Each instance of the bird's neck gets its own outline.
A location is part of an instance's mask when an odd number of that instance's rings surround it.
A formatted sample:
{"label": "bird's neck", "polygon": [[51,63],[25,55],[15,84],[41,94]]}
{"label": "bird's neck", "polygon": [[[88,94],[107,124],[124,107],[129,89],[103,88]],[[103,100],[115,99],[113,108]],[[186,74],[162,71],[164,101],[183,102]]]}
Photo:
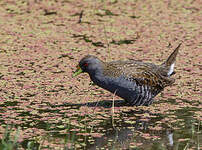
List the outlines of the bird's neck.
{"label": "bird's neck", "polygon": [[99,85],[100,82],[103,82],[104,78],[104,64],[102,64],[98,67],[96,67],[96,70],[89,72],[89,75],[91,79],[95,84]]}

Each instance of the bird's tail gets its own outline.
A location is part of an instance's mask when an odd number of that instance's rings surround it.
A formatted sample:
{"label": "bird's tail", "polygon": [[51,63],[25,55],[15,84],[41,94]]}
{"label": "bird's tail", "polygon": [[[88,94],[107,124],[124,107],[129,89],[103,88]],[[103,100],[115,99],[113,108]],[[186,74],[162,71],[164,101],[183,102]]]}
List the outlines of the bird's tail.
{"label": "bird's tail", "polygon": [[175,47],[175,49],[165,62],[160,65],[163,66],[164,68],[168,68],[166,70],[167,76],[172,76],[170,75],[174,74],[174,69],[176,57],[178,53],[180,47],[182,43],[180,43],[177,47],[176,49]]}

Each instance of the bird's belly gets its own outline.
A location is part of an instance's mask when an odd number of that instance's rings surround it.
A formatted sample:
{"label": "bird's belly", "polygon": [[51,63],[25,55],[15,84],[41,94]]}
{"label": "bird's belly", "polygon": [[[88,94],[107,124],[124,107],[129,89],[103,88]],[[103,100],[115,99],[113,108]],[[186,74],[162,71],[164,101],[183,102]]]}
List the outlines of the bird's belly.
{"label": "bird's belly", "polygon": [[148,102],[152,100],[152,94],[150,88],[147,86],[139,85],[134,81],[127,80],[123,77],[113,78],[106,78],[106,77],[103,79],[97,79],[95,80],[91,79],[95,82],[94,83],[101,87],[122,98],[128,102],[129,103],[133,105],[139,106],[140,105],[148,105]]}

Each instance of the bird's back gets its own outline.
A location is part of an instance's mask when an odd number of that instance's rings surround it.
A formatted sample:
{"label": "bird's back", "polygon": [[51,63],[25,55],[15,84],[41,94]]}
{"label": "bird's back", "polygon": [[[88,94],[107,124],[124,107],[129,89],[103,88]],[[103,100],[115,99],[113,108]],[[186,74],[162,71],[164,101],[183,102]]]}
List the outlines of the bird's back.
{"label": "bird's back", "polygon": [[107,67],[105,67],[104,72],[105,75],[110,76],[116,77],[123,76],[127,79],[129,80],[133,80],[139,82],[139,84],[146,85],[153,87],[157,87],[158,86],[162,88],[163,88],[170,85],[174,83],[174,79],[164,75],[161,70],[162,69],[160,65],[156,65],[152,63],[147,63],[139,61],[131,60],[127,61],[115,61],[107,63]]}

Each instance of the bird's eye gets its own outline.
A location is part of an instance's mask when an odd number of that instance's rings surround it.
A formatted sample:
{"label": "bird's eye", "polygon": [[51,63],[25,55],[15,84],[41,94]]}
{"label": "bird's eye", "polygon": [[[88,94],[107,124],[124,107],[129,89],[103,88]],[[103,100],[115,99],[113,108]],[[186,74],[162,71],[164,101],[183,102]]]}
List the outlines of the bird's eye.
{"label": "bird's eye", "polygon": [[87,67],[89,65],[86,63],[85,62],[83,66]]}

